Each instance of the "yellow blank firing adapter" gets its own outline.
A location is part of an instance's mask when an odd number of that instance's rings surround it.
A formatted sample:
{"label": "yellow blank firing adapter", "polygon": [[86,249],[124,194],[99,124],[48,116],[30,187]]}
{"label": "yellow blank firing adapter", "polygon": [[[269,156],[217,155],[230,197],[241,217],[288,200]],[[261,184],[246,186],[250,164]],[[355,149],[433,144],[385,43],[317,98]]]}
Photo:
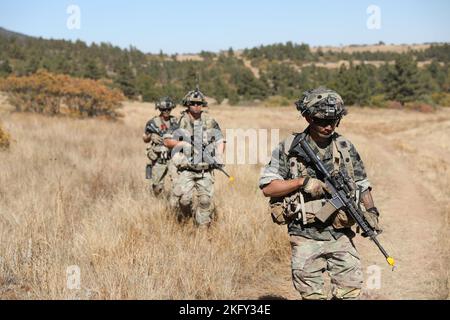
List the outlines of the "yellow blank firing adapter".
{"label": "yellow blank firing adapter", "polygon": [[387,257],[387,259],[386,259],[389,265],[392,266],[393,270],[395,267],[395,260],[391,257]]}

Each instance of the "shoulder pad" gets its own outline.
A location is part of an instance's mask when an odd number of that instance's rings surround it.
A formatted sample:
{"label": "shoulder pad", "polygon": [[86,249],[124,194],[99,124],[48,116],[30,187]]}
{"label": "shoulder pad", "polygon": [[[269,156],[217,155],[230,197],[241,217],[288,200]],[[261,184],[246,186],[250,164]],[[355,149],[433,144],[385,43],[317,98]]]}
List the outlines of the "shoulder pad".
{"label": "shoulder pad", "polygon": [[333,137],[333,138],[336,142],[338,147],[341,148],[350,149],[351,145],[350,141],[343,136],[337,133],[335,133]]}
{"label": "shoulder pad", "polygon": [[178,124],[179,126],[186,117],[186,113],[182,113],[179,119],[178,120]]}
{"label": "shoulder pad", "polygon": [[295,140],[296,134],[291,134],[289,137],[282,141],[282,142],[284,149],[284,153],[288,156],[292,145],[294,140]]}
{"label": "shoulder pad", "polygon": [[209,129],[214,128],[214,124],[216,123],[215,119],[210,116],[211,115],[205,114],[201,114],[204,115],[204,118],[202,119],[204,122],[208,130]]}
{"label": "shoulder pad", "polygon": [[155,116],[157,117],[152,118],[151,122],[157,125],[159,129],[159,125],[161,124],[161,118],[159,116]]}

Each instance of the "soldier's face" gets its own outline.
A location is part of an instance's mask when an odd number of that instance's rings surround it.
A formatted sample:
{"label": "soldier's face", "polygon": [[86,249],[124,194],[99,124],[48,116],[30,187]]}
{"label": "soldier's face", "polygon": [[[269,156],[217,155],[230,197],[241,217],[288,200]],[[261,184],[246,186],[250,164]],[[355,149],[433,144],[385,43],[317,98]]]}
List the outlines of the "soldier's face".
{"label": "soldier's face", "polygon": [[171,112],[170,108],[169,110],[163,110],[161,113],[162,117],[165,118],[171,117],[170,116]]}
{"label": "soldier's face", "polygon": [[203,105],[201,104],[191,104],[189,107],[189,112],[194,115],[197,115],[201,113],[202,111],[202,109]]}
{"label": "soldier's face", "polygon": [[308,116],[307,120],[310,125],[310,129],[316,133],[319,137],[324,138],[330,138],[333,133],[336,127],[338,120],[336,119],[331,119],[309,118]]}

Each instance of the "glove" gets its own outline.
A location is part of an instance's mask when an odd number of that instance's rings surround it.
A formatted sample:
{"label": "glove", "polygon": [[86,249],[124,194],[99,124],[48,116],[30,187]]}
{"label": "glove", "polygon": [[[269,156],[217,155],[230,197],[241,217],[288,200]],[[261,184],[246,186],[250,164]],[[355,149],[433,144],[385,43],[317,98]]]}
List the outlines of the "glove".
{"label": "glove", "polygon": [[[376,207],[373,207],[364,212],[364,217],[367,222],[371,228],[377,232],[377,233],[381,233],[383,231],[382,230],[379,225],[379,213]],[[366,236],[363,232],[362,236]]]}
{"label": "glove", "polygon": [[151,141],[156,144],[158,144],[158,145],[163,143],[163,139],[160,135],[156,134],[151,134]]}
{"label": "glove", "polygon": [[306,177],[302,188],[304,192],[308,193],[313,197],[315,198],[324,195],[325,192],[327,187],[326,186],[323,182],[315,178],[307,177]]}

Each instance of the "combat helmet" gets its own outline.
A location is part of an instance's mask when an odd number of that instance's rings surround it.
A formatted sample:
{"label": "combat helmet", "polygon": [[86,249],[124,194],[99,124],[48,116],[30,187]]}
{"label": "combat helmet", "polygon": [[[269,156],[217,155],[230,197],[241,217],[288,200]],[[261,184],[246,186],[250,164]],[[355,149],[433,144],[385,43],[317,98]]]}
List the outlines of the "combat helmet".
{"label": "combat helmet", "polygon": [[186,107],[188,107],[192,104],[194,103],[198,103],[202,104],[203,107],[207,107],[208,103],[207,102],[204,94],[200,91],[198,87],[194,90],[188,92],[185,96],[182,101],[182,105]]}
{"label": "combat helmet", "polygon": [[303,117],[307,117],[306,116],[324,119],[340,119],[348,113],[344,105],[344,102],[340,95],[334,91],[323,87],[320,87],[315,89],[304,92],[302,98],[295,103],[297,109]]}
{"label": "combat helmet", "polygon": [[164,97],[160,99],[155,103],[155,109],[162,111],[169,111],[175,108],[176,107],[176,103],[169,97]]}

